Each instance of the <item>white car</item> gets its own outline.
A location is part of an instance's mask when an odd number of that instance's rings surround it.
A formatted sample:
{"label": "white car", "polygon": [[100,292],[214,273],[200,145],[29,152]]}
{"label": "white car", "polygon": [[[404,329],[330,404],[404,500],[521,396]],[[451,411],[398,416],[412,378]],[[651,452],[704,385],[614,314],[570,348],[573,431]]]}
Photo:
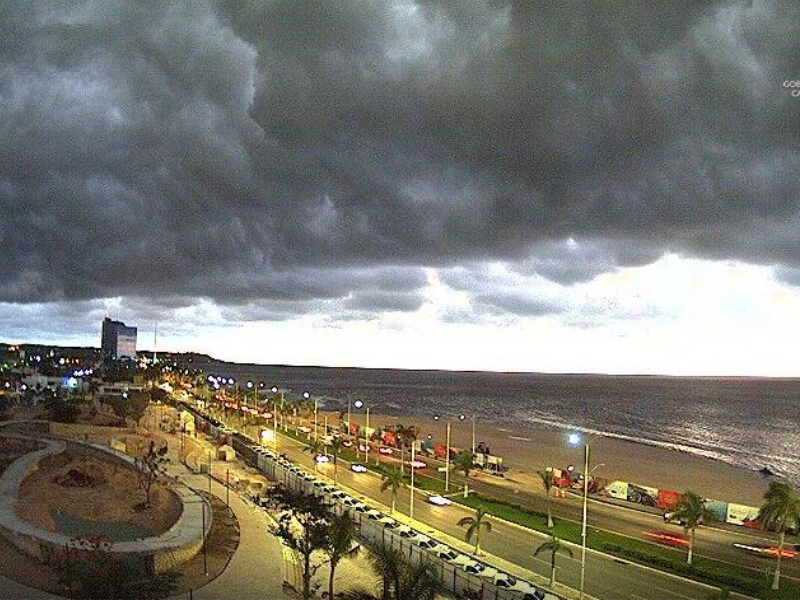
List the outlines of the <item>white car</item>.
{"label": "white car", "polygon": [[462,569],[466,572],[473,575],[481,575],[485,569],[484,565],[480,563],[473,561],[469,561],[462,566]]}
{"label": "white car", "polygon": [[416,531],[405,525],[398,526],[394,531],[398,536],[405,538],[412,538],[419,534]]}
{"label": "white car", "polygon": [[419,534],[410,540],[412,543],[424,549],[431,549],[438,545],[438,543],[427,536]]}
{"label": "white car", "polygon": [[353,463],[351,466],[351,471],[352,471],[356,473],[363,473],[368,471],[367,467],[365,465],[358,463]]}
{"label": "white car", "polygon": [[446,507],[444,506],[449,506],[453,503],[451,500],[443,496],[437,494],[428,497],[428,502],[437,506]]}

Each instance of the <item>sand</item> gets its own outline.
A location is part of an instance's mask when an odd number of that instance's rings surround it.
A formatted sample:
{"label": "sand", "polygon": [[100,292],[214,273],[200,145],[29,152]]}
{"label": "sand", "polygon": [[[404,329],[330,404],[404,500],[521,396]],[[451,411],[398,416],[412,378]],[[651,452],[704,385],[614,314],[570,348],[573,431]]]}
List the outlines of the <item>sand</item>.
{"label": "sand", "polygon": [[[585,436],[590,448],[590,470],[595,476],[681,492],[690,489],[707,498],[759,507],[768,482],[756,472],[711,459],[679,451],[599,436]],[[483,441],[490,449],[492,454],[503,457],[503,464],[511,469],[530,473],[548,467],[565,469],[572,464],[581,472],[584,464],[584,447],[571,447],[567,441],[568,432],[542,428],[499,426],[495,424],[476,423],[476,443]],[[446,422],[416,417],[402,417],[371,414],[370,427],[380,427],[399,424],[416,426],[422,439],[430,434],[435,442],[445,444]],[[451,447],[472,449],[472,422],[455,420],[451,422]],[[364,425],[364,415],[352,414],[353,421]],[[329,423],[333,423],[339,413],[330,413]]]}

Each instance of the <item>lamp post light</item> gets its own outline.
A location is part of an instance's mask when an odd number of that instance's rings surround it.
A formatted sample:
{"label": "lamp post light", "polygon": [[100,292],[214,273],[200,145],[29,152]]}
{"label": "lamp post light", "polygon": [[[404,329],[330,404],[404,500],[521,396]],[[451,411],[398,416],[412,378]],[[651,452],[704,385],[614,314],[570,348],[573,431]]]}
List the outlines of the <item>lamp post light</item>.
{"label": "lamp post light", "polygon": [[348,395],[348,400],[347,423],[347,438],[349,439],[351,435],[351,407],[352,401],[350,397]]}
{"label": "lamp post light", "polygon": [[[366,415],[365,432],[365,448],[364,452],[365,458],[364,457],[365,463],[368,463],[369,439],[370,435],[369,428],[369,422],[370,410],[374,406],[366,406]],[[361,409],[365,406],[364,402],[360,400],[356,400],[353,404],[356,409]]]}
{"label": "lamp post light", "polygon": [[414,489],[415,475],[414,471],[415,455],[415,444],[416,443],[412,442],[411,453],[411,463],[410,468],[411,472],[410,479],[410,503],[409,516],[413,521],[414,515]]}
{"label": "lamp post light", "polygon": [[[316,442],[318,438],[317,427],[318,403],[316,397],[314,400],[314,439]],[[302,396],[307,402],[310,398],[310,394],[307,390],[302,393]]]}
{"label": "lamp post light", "polygon": [[[475,428],[476,422],[474,413],[471,418],[472,426],[472,449],[473,459],[476,452],[476,441]],[[459,414],[459,420],[464,421],[466,418],[466,414]]]}
{"label": "lamp post light", "polygon": [[[281,414],[281,419],[283,423],[284,428],[284,432],[287,432],[288,430],[285,419],[285,415]],[[273,395],[277,395],[280,389],[276,386],[272,386],[271,391]],[[280,390],[280,395],[281,407],[283,410],[284,402],[284,397],[283,392],[284,391]],[[277,409],[275,412],[277,413]]]}
{"label": "lamp post light", "polygon": [[[450,467],[450,436],[451,424],[448,419],[446,426],[446,441],[445,474],[445,492],[449,491]],[[440,419],[439,415],[434,415],[434,420],[437,421]],[[412,466],[411,464],[412,473],[413,475],[413,457],[412,459]]]}
{"label": "lamp post light", "polygon": [[[582,537],[581,550],[581,565],[579,595],[579,600],[584,599],[585,569],[586,548],[587,536],[587,524],[588,492],[589,466],[590,449],[588,443],[584,443],[584,457],[585,461],[584,468],[584,480],[581,539]],[[576,433],[569,434],[569,443],[574,446],[581,445],[581,436]]]}

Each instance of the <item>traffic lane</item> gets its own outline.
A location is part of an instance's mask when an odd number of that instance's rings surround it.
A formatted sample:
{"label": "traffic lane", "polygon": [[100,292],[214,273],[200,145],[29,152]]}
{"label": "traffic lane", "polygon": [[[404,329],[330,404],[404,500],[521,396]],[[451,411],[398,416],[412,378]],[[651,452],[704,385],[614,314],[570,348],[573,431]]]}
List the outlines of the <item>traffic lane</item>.
{"label": "traffic lane", "polygon": [[[593,503],[593,513],[602,513],[609,510],[615,511],[606,517],[612,519],[619,530],[621,523],[629,528],[630,534],[635,537],[642,534],[640,530],[643,525],[650,526],[661,523],[657,515],[650,515],[641,511],[627,510],[601,503]],[[370,473],[359,474],[351,473],[347,468],[339,468],[339,479],[343,484],[363,494],[377,499],[388,507],[391,503],[391,493],[387,491],[380,493],[380,477]],[[424,496],[417,497],[415,517],[419,516],[421,520],[458,538],[464,532],[455,530],[451,524],[433,514],[427,514],[428,509],[419,503],[424,502]],[[303,451],[304,444],[290,438],[283,438],[282,448],[292,459],[308,468],[311,458],[308,453]],[[522,563],[519,559],[522,548],[516,549],[509,555],[505,553],[510,543],[504,539],[503,550],[498,549],[497,555],[516,563]],[[408,490],[398,493],[398,509],[407,514],[408,510]],[[549,575],[549,570],[540,571],[535,561],[519,565],[545,575]],[[633,525],[618,518],[621,513],[626,513],[629,520],[635,521]],[[618,577],[614,580],[614,588],[623,587],[623,580]],[[332,477],[332,466],[326,465],[325,474]],[[634,592],[641,589],[641,582],[632,587],[626,586]],[[607,581],[604,577],[598,584],[604,587]],[[349,466],[347,462],[342,460],[339,467]],[[519,537],[511,536],[509,540],[517,540]],[[723,536],[728,532],[720,531]]]}
{"label": "traffic lane", "polygon": [[[704,598],[708,590],[690,582],[668,579],[662,574],[646,570],[590,552],[587,556],[587,593],[612,600],[627,598],[639,598],[645,600],[661,598]],[[493,541],[487,537],[487,550],[493,554],[544,576],[549,576],[549,568],[546,562],[532,558],[533,551],[548,537],[542,534],[512,526],[493,520],[496,536]],[[473,514],[467,509],[454,505],[445,510],[425,503],[423,494],[418,494],[415,503],[415,518],[427,524],[431,531],[442,530],[453,537],[463,539],[464,530],[455,524],[460,517]],[[341,469],[339,473],[343,484],[361,494],[375,498],[385,505],[391,502],[390,492],[380,493],[380,477],[374,474],[357,474]],[[562,565],[559,581],[577,588],[580,574],[578,558],[560,557],[568,559]],[[289,441],[285,440],[281,449],[295,461],[309,468],[310,456],[302,451],[303,445],[293,440]],[[398,493],[398,509],[407,515],[409,507],[409,490]]]}
{"label": "traffic lane", "polygon": [[[754,575],[758,576],[764,567],[769,565],[770,558],[749,553],[733,546],[737,543],[760,545],[778,545],[769,533],[745,529],[739,531],[702,526],[697,529],[694,552],[698,555],[756,571]],[[589,524],[598,528],[630,537],[649,543],[654,543],[646,533],[660,531],[683,532],[679,525],[665,523],[660,515],[590,499]],[[545,498],[525,491],[515,492],[486,483],[475,482],[474,489],[526,507],[545,512],[547,507]],[[580,496],[570,494],[566,498],[550,499],[553,516],[578,523],[582,522],[582,500]],[[800,560],[787,559],[783,561],[782,571],[788,578],[800,579]]]}
{"label": "traffic lane", "polygon": [[[611,600],[638,597],[646,600],[673,599],[705,599],[710,591],[708,587],[670,577],[587,551],[586,576],[586,592],[594,596]],[[482,550],[540,575],[549,579],[550,569],[549,561],[532,556],[539,545],[549,540],[549,536],[530,531],[492,519],[492,532],[482,534]],[[465,530],[455,523],[464,516],[473,516],[474,512],[455,505],[445,508],[415,502],[415,518],[431,527],[432,537],[436,537],[435,530],[441,531],[457,539],[464,540]],[[573,546],[573,558],[563,554],[557,557],[557,581],[577,589],[580,581],[580,549]],[[404,513],[408,511],[408,502],[405,498],[399,505]]]}
{"label": "traffic lane", "polygon": [[[659,598],[677,584],[671,578],[660,585],[651,580],[652,596],[641,594],[641,577],[621,561],[610,560],[617,573],[614,578],[601,577],[591,584],[599,587],[606,595],[618,590],[614,595],[621,593],[626,598],[625,593],[637,594],[645,598]],[[526,560],[528,554],[532,555],[525,537],[511,531],[498,543],[490,541],[487,550],[509,561],[545,576],[549,576],[549,567],[531,556]],[[425,504],[424,494],[419,494],[415,503],[415,518],[456,538],[461,538],[464,534],[464,530],[454,525],[460,517],[474,514],[454,505],[444,510]],[[340,468],[339,479],[341,483],[362,494],[376,499],[386,505],[391,505],[391,492],[380,493],[380,477],[371,473],[356,474]],[[626,511],[631,518],[646,522],[648,526],[659,522],[650,515],[636,511]],[[398,494],[397,508],[405,514],[409,513],[408,489]],[[294,460],[308,458],[308,454],[303,452],[301,443],[293,442],[290,452]],[[560,578],[565,584],[578,586],[579,582],[579,574],[572,573],[569,581]],[[682,593],[682,597],[692,597],[692,593],[697,593],[692,584]],[[445,515],[460,512],[460,516],[453,521]],[[703,598],[707,593],[707,588],[701,588],[698,597]],[[632,529],[632,533],[640,533],[641,522]],[[536,547],[547,537],[543,535]],[[570,569],[564,568],[565,577]],[[607,509],[609,505],[602,505],[602,509]],[[604,569],[608,570],[608,565],[604,565]],[[569,561],[569,557],[562,557]]]}
{"label": "traffic lane", "polygon": [[[614,599],[640,598],[645,600],[704,598],[709,594],[709,588],[690,582],[685,582],[652,572],[647,572],[643,590],[643,572],[637,567],[590,553],[587,557],[586,588],[588,593],[601,598]],[[536,573],[545,578],[549,577],[549,563],[545,560],[534,558],[533,554],[538,546],[549,539],[546,535],[528,531],[492,519],[493,532],[483,535],[482,546],[488,552]],[[439,535],[439,531],[459,540],[464,540],[465,530],[456,524],[461,517],[475,515],[472,511],[457,505],[439,507],[428,504],[423,494],[417,492],[415,499],[415,519],[423,523],[422,532],[446,542],[451,541]],[[575,548],[574,557],[558,556],[558,581],[575,588],[579,586],[580,570],[579,549]],[[380,481],[377,476],[369,474],[348,474],[349,486],[363,495],[372,496],[380,487]],[[409,514],[410,494],[408,490],[398,496],[397,508],[404,514]]]}

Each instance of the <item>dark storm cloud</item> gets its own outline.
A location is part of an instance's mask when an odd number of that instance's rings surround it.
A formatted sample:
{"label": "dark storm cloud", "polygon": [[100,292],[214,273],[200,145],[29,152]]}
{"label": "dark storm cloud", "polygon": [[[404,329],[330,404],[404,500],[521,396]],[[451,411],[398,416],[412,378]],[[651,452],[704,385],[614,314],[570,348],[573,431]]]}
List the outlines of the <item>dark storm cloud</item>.
{"label": "dark storm cloud", "polygon": [[[322,310],[415,310],[424,281],[422,267],[500,261],[514,270],[568,285],[623,266],[647,263],[667,252],[778,265],[788,273],[799,267],[798,201],[800,103],[782,88],[783,80],[800,78],[800,6],[795,2],[612,3],[608,2],[290,2],[234,1],[65,2],[52,0],[0,4],[0,301],[19,303],[125,297],[204,299],[224,306],[240,319],[270,318]],[[511,290],[471,291],[475,306],[518,314],[558,313],[559,303]],[[579,251],[562,246],[571,238]]]}

